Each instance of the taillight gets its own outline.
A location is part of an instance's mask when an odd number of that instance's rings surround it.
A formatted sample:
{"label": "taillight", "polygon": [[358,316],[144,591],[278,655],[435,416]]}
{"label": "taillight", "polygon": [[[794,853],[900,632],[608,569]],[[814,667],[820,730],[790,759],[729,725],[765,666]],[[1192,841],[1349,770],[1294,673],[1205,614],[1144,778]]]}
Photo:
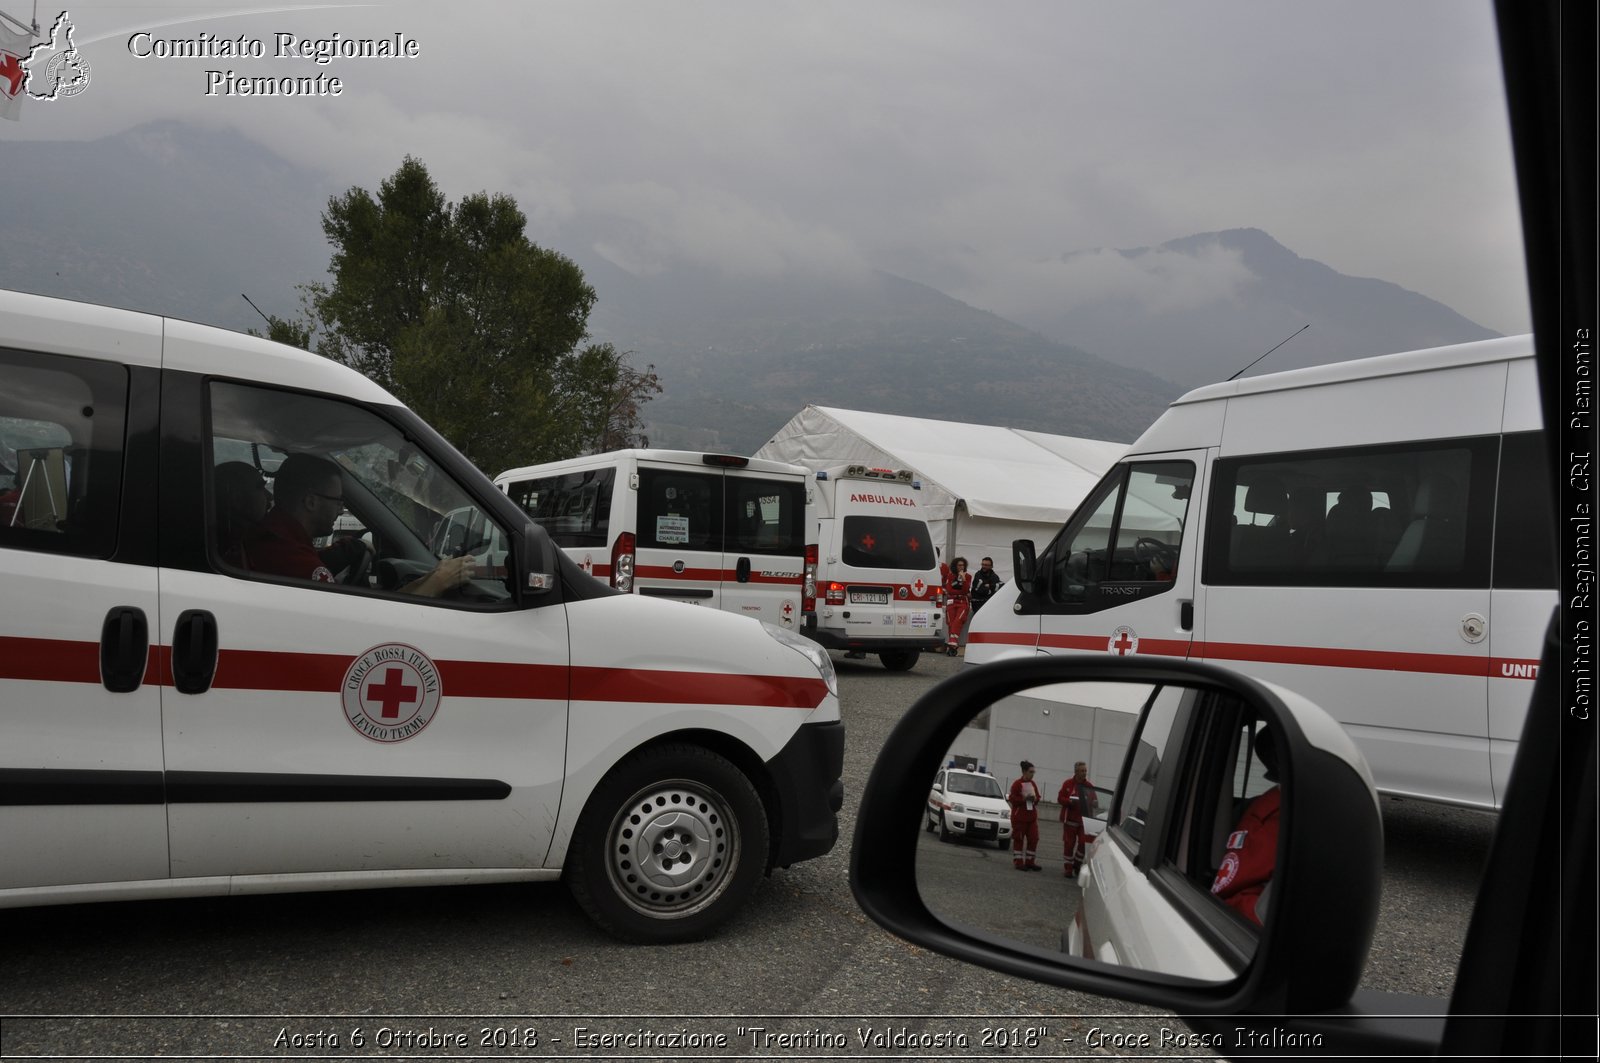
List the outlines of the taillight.
{"label": "taillight", "polygon": [[935,588],[935,603],[937,607],[944,607],[946,594],[945,590],[942,586]]}
{"label": "taillight", "polygon": [[802,614],[815,611],[817,588],[816,578],[818,563],[818,544],[808,544],[805,550],[805,558],[803,574],[802,601]]}
{"label": "taillight", "polygon": [[625,532],[619,535],[613,547],[611,583],[615,588],[626,593],[631,593],[633,583],[635,560],[635,537],[633,533]]}
{"label": "taillight", "polygon": [[825,599],[827,605],[844,605],[846,601],[846,588],[844,584],[837,582],[831,582],[826,586]]}

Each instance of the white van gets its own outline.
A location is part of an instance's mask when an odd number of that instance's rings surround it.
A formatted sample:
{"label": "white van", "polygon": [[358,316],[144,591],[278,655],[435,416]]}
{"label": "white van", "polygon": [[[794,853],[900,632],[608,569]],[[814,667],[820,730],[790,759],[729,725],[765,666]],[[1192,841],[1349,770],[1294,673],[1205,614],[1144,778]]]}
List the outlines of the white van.
{"label": "white van", "polygon": [[731,455],[663,450],[630,449],[510,470],[497,475],[494,483],[540,524],[583,570],[624,592],[708,607],[795,629],[799,626],[807,577],[806,472],[801,466]]}
{"label": "white van", "polygon": [[1354,736],[1384,793],[1493,809],[1503,796],[1557,585],[1546,493],[1531,338],[1515,337],[1379,357],[1210,385],[1180,398],[1130,449],[1036,558],[1032,543],[1017,542],[1015,578],[973,619],[966,661],[976,664],[1015,654],[1082,652],[1186,657],[1217,662],[1295,690],[1330,710]]}
{"label": "white van", "polygon": [[805,613],[804,633],[824,646],[840,650],[878,654],[885,667],[896,671],[912,669],[922,651],[944,652],[944,594],[938,556],[924,514],[921,486],[909,469],[891,470],[857,464],[816,471],[815,500],[817,557],[816,595]]}
{"label": "white van", "polygon": [[[583,574],[502,492],[414,414],[357,372],[303,351],[185,321],[0,291],[0,854],[0,907],[167,896],[565,879],[598,923],[628,939],[665,942],[703,935],[731,914],[769,870],[828,853],[837,838],[844,739],[835,677],[826,653],[791,630],[617,593]],[[221,541],[216,469],[237,461],[271,477],[276,508],[232,543]],[[473,527],[480,542],[504,541],[506,575],[437,557],[429,542],[441,524]],[[347,550],[339,577],[313,544],[348,510],[376,550]]]}

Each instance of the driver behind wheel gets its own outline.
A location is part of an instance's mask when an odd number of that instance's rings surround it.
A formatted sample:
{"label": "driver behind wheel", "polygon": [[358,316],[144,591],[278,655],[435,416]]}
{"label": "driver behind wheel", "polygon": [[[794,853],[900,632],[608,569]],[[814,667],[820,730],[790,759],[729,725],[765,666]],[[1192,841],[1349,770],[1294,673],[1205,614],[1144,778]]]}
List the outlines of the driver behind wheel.
{"label": "driver behind wheel", "polygon": [[[224,560],[249,571],[315,582],[336,583],[334,572],[360,564],[367,547],[359,539],[345,538],[318,552],[313,540],[331,534],[338,516],[344,509],[343,480],[338,466],[326,459],[310,454],[292,454],[284,460],[274,475],[273,506],[266,516],[250,529]],[[399,589],[403,592],[434,597],[463,586],[473,575],[471,557],[443,559],[433,571]]]}

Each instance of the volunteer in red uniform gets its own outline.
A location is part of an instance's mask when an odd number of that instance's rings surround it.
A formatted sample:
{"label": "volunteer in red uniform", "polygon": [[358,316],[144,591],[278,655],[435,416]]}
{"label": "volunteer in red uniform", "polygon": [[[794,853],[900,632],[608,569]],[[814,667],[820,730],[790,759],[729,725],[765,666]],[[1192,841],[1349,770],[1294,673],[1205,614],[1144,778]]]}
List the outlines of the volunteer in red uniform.
{"label": "volunteer in red uniform", "polygon": [[1087,779],[1087,764],[1079,760],[1074,767],[1074,775],[1063,783],[1058,794],[1058,802],[1061,807],[1060,818],[1063,825],[1063,859],[1064,875],[1070,878],[1076,876],[1089,836],[1086,831],[1083,818],[1086,814],[1092,816],[1098,812],[1097,795],[1092,783]]}
{"label": "volunteer in red uniform", "polygon": [[1039,837],[1037,809],[1042,800],[1040,789],[1033,779],[1035,765],[1024,759],[1020,764],[1021,776],[1012,783],[1008,799],[1011,820],[1014,867],[1019,870],[1043,870],[1035,863]]}
{"label": "volunteer in red uniform", "polygon": [[946,617],[948,630],[947,649],[948,656],[956,656],[965,624],[970,614],[970,595],[973,577],[968,571],[968,563],[964,557],[956,557],[946,577],[945,585],[946,595]]}
{"label": "volunteer in red uniform", "polygon": [[[1257,925],[1261,925],[1267,912],[1272,874],[1275,868],[1281,789],[1276,785],[1255,798],[1243,813],[1227,841],[1226,851],[1210,892]],[[1256,754],[1264,767],[1266,780],[1276,782],[1277,761],[1275,746],[1271,731],[1263,729],[1256,734]]]}
{"label": "volunteer in red uniform", "polygon": [[[285,459],[274,474],[273,507],[259,523],[247,530],[238,546],[229,553],[228,561],[248,570],[316,582],[336,582],[330,564],[342,568],[356,559],[350,554],[367,548],[357,540],[349,540],[319,552],[312,540],[330,534],[344,506],[343,481],[338,466],[324,458],[306,454],[293,454]],[[400,589],[405,592],[435,597],[468,581],[471,573],[471,557],[445,559],[430,573]]]}

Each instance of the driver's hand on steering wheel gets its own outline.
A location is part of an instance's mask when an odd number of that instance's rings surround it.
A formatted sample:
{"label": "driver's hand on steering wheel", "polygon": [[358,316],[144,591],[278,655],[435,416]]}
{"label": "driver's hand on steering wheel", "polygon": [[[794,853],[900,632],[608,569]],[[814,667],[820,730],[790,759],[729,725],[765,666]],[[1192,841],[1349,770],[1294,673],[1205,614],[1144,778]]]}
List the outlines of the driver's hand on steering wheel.
{"label": "driver's hand on steering wheel", "polygon": [[443,559],[435,569],[427,575],[401,588],[402,592],[431,597],[436,597],[459,590],[471,581],[477,571],[473,556],[465,555],[460,557]]}

